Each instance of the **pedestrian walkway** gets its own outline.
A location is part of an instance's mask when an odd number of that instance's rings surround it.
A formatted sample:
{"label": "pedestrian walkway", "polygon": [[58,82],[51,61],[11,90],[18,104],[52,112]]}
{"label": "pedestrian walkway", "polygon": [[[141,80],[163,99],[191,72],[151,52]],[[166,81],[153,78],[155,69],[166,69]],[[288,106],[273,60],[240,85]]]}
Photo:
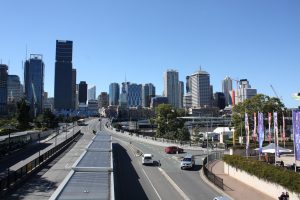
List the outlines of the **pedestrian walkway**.
{"label": "pedestrian walkway", "polygon": [[224,187],[224,192],[235,200],[273,200],[273,198],[269,196],[242,182],[224,173],[224,162],[220,160],[217,160],[209,164],[209,169],[211,169],[214,174],[223,179]]}

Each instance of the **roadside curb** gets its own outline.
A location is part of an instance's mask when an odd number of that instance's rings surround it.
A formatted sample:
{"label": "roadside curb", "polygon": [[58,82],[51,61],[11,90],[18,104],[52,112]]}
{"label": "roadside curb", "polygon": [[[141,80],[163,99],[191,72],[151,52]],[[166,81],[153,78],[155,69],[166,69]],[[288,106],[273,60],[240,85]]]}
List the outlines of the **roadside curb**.
{"label": "roadside curb", "polygon": [[232,200],[236,200],[230,196],[222,190],[216,186],[211,182],[207,179],[204,173],[203,166],[199,173],[201,179],[208,185],[222,195],[227,197]]}

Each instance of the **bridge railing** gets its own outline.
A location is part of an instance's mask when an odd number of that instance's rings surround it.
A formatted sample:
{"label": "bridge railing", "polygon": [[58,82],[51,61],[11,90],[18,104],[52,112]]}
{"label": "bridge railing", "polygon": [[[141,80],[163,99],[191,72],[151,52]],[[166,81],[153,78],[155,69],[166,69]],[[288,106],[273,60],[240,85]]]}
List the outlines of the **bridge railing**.
{"label": "bridge railing", "polygon": [[25,164],[21,167],[15,171],[11,171],[9,167],[5,176],[6,177],[0,177],[0,197],[3,197],[18,186],[20,184],[24,181],[32,174],[36,172],[42,168],[40,167],[42,167],[61,153],[68,147],[69,147],[78,136],[81,132],[79,130],[78,132],[70,137],[64,141],[58,144],[46,152],[42,153],[41,155]]}

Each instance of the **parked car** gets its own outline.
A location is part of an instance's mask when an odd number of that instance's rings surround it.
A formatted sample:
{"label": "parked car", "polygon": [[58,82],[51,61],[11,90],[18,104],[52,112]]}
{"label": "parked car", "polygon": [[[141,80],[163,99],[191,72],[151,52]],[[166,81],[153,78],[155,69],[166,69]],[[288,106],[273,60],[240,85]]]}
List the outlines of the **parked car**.
{"label": "parked car", "polygon": [[176,146],[168,146],[170,147],[165,147],[165,152],[169,154],[173,154],[179,152],[177,153],[182,153],[185,151],[183,149]]}
{"label": "parked car", "polygon": [[189,154],[187,154],[181,161],[181,169],[189,169],[193,168],[195,164],[195,160],[193,155]]}
{"label": "parked car", "polygon": [[150,164],[148,165],[153,165],[153,158],[152,160],[153,156],[152,154],[143,154],[142,159],[142,164],[145,165]]}

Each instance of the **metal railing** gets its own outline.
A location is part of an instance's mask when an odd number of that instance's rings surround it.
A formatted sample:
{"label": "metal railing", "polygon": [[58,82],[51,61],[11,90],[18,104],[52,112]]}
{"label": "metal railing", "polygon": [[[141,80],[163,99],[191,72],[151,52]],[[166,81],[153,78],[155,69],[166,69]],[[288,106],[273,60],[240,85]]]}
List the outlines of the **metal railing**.
{"label": "metal railing", "polygon": [[217,153],[209,154],[203,161],[203,170],[206,177],[214,184],[221,189],[224,190],[224,186],[223,179],[214,174],[210,169],[209,171],[209,164],[215,161],[216,160],[221,159],[223,156],[223,152],[215,152]]}
{"label": "metal railing", "polygon": [[71,145],[75,139],[79,136],[81,132],[79,131],[66,140],[58,144],[52,148],[40,155],[39,157],[32,160],[25,164],[21,167],[18,169],[14,171],[12,171],[8,169],[6,177],[1,178],[0,181],[0,197],[4,197],[6,195],[24,181],[32,174],[36,172],[42,168],[40,167],[42,167],[61,153]]}

